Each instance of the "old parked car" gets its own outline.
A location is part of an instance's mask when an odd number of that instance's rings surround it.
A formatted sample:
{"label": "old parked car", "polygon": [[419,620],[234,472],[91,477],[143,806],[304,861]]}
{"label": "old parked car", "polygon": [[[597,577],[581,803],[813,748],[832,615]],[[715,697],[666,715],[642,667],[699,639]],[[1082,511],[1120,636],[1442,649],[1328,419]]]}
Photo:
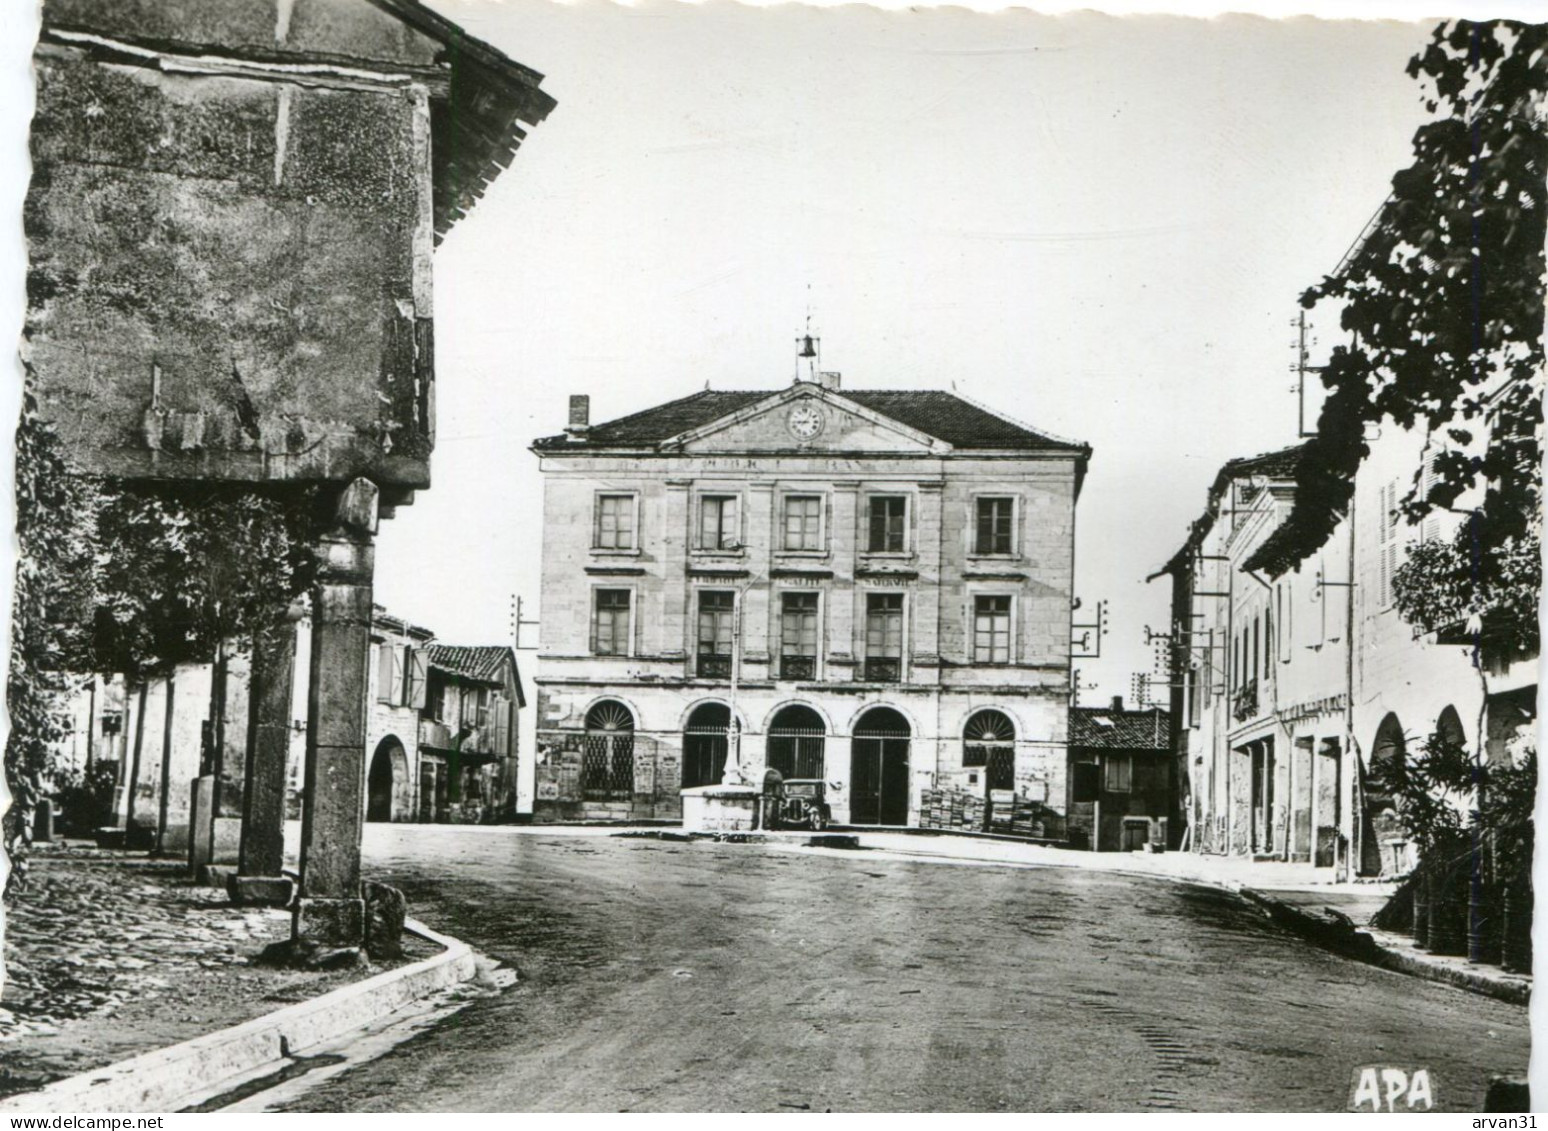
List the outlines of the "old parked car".
{"label": "old parked car", "polygon": [[770,827],[798,828],[821,831],[831,822],[831,810],[826,798],[827,782],[817,779],[788,779],[783,782],[782,798],[777,810],[776,823]]}

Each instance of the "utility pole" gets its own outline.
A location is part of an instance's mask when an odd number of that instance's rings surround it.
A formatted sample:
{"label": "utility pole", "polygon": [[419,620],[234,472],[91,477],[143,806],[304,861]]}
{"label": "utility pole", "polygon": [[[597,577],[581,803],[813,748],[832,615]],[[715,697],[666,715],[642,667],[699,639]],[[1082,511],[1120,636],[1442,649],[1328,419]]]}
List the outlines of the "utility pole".
{"label": "utility pole", "polygon": [[[1322,373],[1324,366],[1310,366],[1305,311],[1301,310],[1290,324],[1297,332],[1297,338],[1289,344],[1296,352],[1296,360],[1290,367],[1291,372],[1297,374],[1297,383],[1294,390],[1298,398],[1298,419],[1297,440],[1317,435],[1316,428],[1309,432],[1306,428],[1306,377],[1308,373]],[[1315,344],[1314,337],[1311,344]]]}
{"label": "utility pole", "polygon": [[537,620],[524,619],[523,614],[523,597],[513,594],[511,600],[510,626],[515,650],[533,650],[537,645],[530,646],[524,649],[521,643],[521,629],[527,626],[536,627],[541,623]]}

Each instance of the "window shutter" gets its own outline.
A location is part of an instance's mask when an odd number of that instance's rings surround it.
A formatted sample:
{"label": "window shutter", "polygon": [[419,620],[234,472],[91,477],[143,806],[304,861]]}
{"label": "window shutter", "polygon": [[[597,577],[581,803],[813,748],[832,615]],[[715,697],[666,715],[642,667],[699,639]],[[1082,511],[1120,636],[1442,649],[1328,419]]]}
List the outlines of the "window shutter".
{"label": "window shutter", "polygon": [[390,679],[383,697],[383,702],[393,705],[402,705],[404,701],[404,649],[388,644],[383,647],[391,655],[391,670]]}
{"label": "window shutter", "polygon": [[509,748],[509,704],[503,697],[496,695],[493,699],[490,709],[493,713],[495,734],[494,749],[498,756],[508,756],[511,752]]}
{"label": "window shutter", "polygon": [[[1438,477],[1436,470],[1437,453],[1428,457],[1425,462],[1421,482],[1421,497],[1427,501],[1431,490],[1435,487]],[[1421,522],[1421,540],[1428,541],[1438,539],[1440,535],[1440,515],[1432,510]]]}
{"label": "window shutter", "polygon": [[425,706],[428,677],[428,660],[425,651],[417,649],[407,649],[407,668],[408,676],[405,697],[405,705],[421,710]]}
{"label": "window shutter", "polygon": [[377,682],[376,697],[378,702],[389,704],[393,703],[394,679],[394,646],[385,642],[377,645]]}

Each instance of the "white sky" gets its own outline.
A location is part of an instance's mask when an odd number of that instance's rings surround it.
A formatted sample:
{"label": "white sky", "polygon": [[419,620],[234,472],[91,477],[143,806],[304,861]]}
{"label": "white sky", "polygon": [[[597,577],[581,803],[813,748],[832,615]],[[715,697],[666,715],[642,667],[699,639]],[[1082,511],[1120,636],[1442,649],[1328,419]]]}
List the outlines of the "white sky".
{"label": "white sky", "polygon": [[974,14],[970,12],[586,6],[433,0],[468,30],[542,72],[558,104],[484,200],[444,243],[436,259],[439,435],[434,488],[384,526],[378,554],[378,597],[395,610],[464,643],[507,639],[510,594],[521,593],[536,617],[541,484],[529,441],[562,428],[569,393],[590,393],[596,422],[704,388],[778,388],[788,383],[809,293],[826,367],[841,370],[847,388],[952,388],[1050,432],[1091,442],[1095,455],[1078,511],[1077,590],[1087,607],[1109,600],[1111,632],[1101,662],[1080,661],[1087,702],[1127,691],[1131,671],[1151,668],[1142,626],[1166,627],[1166,585],[1143,581],[1178,546],[1221,462],[1295,441],[1289,324],[1301,289],[1332,268],[1385,196],[1391,174],[1405,164],[1423,108],[1404,67],[1434,24]]}
{"label": "white sky", "polygon": [[[377,593],[391,608],[465,644],[508,639],[510,595],[521,592],[537,615],[540,486],[529,440],[560,429],[569,393],[590,392],[598,421],[704,387],[782,387],[810,294],[827,367],[842,370],[848,388],[956,388],[1039,427],[1093,443],[1096,452],[1078,514],[1078,594],[1112,602],[1109,660],[1080,663],[1090,700],[1128,690],[1129,672],[1150,666],[1141,628],[1166,622],[1165,588],[1142,581],[1178,544],[1220,462],[1294,440],[1289,323],[1299,291],[1333,265],[1383,198],[1422,114],[1417,89],[1402,69],[1434,23],[1214,20],[840,9],[429,0],[435,7],[546,76],[559,106],[436,257],[439,411],[434,487],[382,528]],[[1,228],[0,304],[20,329],[24,264],[20,228],[37,4],[7,4],[0,49],[0,205],[13,222]],[[1408,0],[1244,0],[1229,7],[1406,16]],[[1450,0],[1449,9],[1476,17],[1542,15],[1534,0]],[[1107,9],[1218,10],[1206,0],[1107,0]],[[20,366],[0,397],[0,415],[16,418]],[[0,570],[0,600],[10,607],[10,570]],[[0,492],[0,522],[11,523],[9,492]]]}

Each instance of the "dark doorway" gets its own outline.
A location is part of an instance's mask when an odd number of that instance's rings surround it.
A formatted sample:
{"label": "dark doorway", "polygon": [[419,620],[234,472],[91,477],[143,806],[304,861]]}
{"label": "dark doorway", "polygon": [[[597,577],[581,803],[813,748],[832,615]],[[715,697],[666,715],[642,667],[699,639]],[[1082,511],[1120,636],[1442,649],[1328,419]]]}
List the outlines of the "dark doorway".
{"label": "dark doorway", "polygon": [[1010,719],[998,710],[987,709],[976,712],[969,720],[964,729],[964,767],[984,767],[984,796],[989,803],[985,805],[983,828],[987,831],[995,817],[993,799],[994,791],[1013,791],[1015,786],[1015,731]]}
{"label": "dark doorway", "polygon": [[1364,876],[1378,876],[1399,870],[1404,864],[1397,846],[1404,840],[1398,807],[1399,800],[1390,789],[1391,783],[1401,778],[1406,770],[1406,738],[1398,716],[1389,713],[1379,725],[1372,747],[1369,772],[1362,776],[1363,802],[1361,817],[1360,874]]}
{"label": "dark doorway", "polygon": [[689,716],[683,737],[683,745],[681,787],[685,789],[718,784],[725,766],[729,748],[730,710],[725,704],[709,703],[696,708]]}
{"label": "dark doorway", "polygon": [[623,704],[613,701],[603,701],[592,708],[586,719],[586,745],[582,764],[581,785],[584,799],[590,801],[632,801],[634,780],[634,722],[632,714]]}
{"label": "dark doorway", "polygon": [[389,736],[380,742],[373,756],[368,775],[366,821],[371,822],[391,822],[394,818],[395,796],[400,793],[400,780],[407,781],[407,761],[401,743],[395,738]]}
{"label": "dark doorway", "polygon": [[1273,820],[1275,775],[1276,771],[1273,740],[1269,738],[1251,744],[1251,840],[1253,854],[1268,855],[1275,851],[1274,824]]}
{"label": "dark doorway", "polygon": [[911,728],[901,714],[889,708],[879,707],[868,711],[858,722],[852,740],[850,810],[851,824],[903,825],[907,823],[909,792],[908,786]]}
{"label": "dark doorway", "polygon": [[767,742],[767,768],[778,771],[785,779],[821,779],[825,772],[825,727],[822,717],[812,708],[801,705],[791,705],[779,711],[771,721]]}

